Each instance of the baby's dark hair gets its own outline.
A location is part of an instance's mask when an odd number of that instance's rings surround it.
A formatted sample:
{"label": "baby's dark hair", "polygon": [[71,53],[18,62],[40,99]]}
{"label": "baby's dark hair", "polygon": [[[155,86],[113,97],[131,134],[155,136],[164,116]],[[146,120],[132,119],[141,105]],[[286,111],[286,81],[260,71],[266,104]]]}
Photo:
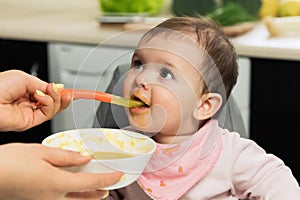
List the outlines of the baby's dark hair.
{"label": "baby's dark hair", "polygon": [[[203,62],[198,64],[201,66],[200,72],[206,86],[204,89],[203,93],[214,92],[220,93],[225,101],[228,99],[234,86],[236,83],[238,75],[238,62],[237,64],[238,57],[233,46],[218,24],[211,20],[201,16],[195,17],[187,17],[173,17],[161,23],[147,32],[143,37],[142,40],[150,40],[158,35],[162,35],[165,37],[171,37],[170,32],[176,32],[182,35],[190,37],[197,41],[199,48],[205,51],[206,56],[200,55],[203,56]],[[218,73],[212,73],[213,68],[217,69]]]}

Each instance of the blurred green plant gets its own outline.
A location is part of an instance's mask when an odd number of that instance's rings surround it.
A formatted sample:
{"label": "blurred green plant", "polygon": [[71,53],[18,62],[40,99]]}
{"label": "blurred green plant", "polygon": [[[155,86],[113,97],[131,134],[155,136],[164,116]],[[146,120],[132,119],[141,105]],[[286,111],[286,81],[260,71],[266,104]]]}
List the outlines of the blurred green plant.
{"label": "blurred green plant", "polygon": [[207,16],[218,22],[220,25],[227,26],[242,22],[249,21],[257,20],[259,17],[258,13],[261,5],[261,0],[173,0],[172,7],[173,14],[177,16],[196,16],[200,15]]}
{"label": "blurred green plant", "polygon": [[224,6],[225,4],[231,3],[238,4],[246,10],[248,14],[255,18],[259,16],[259,10],[261,6],[262,2],[262,0],[222,0]]}
{"label": "blurred green plant", "polygon": [[207,13],[212,11],[212,10],[217,8],[217,5],[215,1],[211,0],[173,0],[171,8],[172,8],[172,11],[175,16],[190,16],[203,15],[207,14]]}
{"label": "blurred green plant", "polygon": [[227,3],[222,7],[218,8],[207,14],[205,16],[217,22],[221,25],[224,26],[228,26],[244,22],[250,21],[254,21],[258,19],[258,16],[254,16],[249,14],[249,13],[244,7],[239,4],[238,4],[230,2],[228,3]]}
{"label": "blurred green plant", "polygon": [[164,1],[165,0],[99,0],[101,11],[105,12],[126,14],[127,13],[149,13],[149,15],[153,16],[159,14],[162,8]]}

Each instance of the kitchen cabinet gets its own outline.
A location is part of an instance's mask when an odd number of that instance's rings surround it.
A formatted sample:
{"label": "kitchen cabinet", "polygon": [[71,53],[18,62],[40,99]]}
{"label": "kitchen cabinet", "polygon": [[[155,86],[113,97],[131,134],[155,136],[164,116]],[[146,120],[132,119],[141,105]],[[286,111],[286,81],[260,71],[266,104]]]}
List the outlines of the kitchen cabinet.
{"label": "kitchen cabinet", "polygon": [[234,98],[237,105],[239,111],[241,115],[243,124],[244,130],[238,130],[240,129],[234,130],[240,132],[241,135],[247,138],[249,137],[250,127],[250,91],[251,71],[251,62],[250,58],[242,56],[239,56],[238,62],[239,66],[239,74],[238,78],[237,83],[233,89],[232,94]]}
{"label": "kitchen cabinet", "polygon": [[[47,56],[47,43],[43,42],[34,42],[28,41],[10,40],[2,39],[0,42],[0,71],[12,69],[19,69],[42,79],[43,80],[48,81]],[[30,129],[21,133],[17,132],[2,132],[0,135],[0,143],[2,144],[10,142],[41,142],[43,138],[49,135],[51,131],[50,128],[50,120],[40,125]]]}
{"label": "kitchen cabinet", "polygon": [[269,153],[273,153],[284,161],[286,165],[290,167],[299,183],[300,181],[300,161],[294,156],[297,151],[298,153],[300,126],[300,104],[300,94],[299,90],[300,82],[299,76],[300,72],[300,61],[273,59],[255,58],[251,58],[251,70],[252,74],[251,87],[251,109],[250,113],[251,117],[250,124],[250,138],[255,141]]}

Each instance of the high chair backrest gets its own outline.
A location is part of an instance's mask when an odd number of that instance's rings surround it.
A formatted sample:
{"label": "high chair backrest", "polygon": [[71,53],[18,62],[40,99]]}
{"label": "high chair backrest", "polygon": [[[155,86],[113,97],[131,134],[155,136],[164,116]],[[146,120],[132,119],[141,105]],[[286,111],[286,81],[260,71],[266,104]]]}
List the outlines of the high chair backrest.
{"label": "high chair backrest", "polygon": [[[103,128],[122,128],[129,125],[128,119],[127,118],[123,107],[118,106],[111,104],[105,103],[101,103],[98,108],[96,114],[93,124],[94,128],[102,127]],[[231,95],[222,111],[220,119],[219,118],[220,126],[229,130],[230,131],[234,131],[239,133],[243,137],[248,138],[242,117],[241,113],[233,96]],[[121,86],[124,80],[124,76],[129,69],[129,64],[125,64],[117,67],[114,72],[110,83],[106,91],[106,92],[122,96],[122,88]]]}

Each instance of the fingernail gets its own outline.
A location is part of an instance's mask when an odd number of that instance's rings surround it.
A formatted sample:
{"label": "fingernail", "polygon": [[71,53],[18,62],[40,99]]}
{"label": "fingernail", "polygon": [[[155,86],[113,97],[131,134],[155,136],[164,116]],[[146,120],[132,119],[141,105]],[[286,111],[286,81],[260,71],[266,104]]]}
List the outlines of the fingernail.
{"label": "fingernail", "polygon": [[58,84],[55,84],[57,88],[57,89],[61,89],[64,88],[64,84],[60,83],[56,83]]}
{"label": "fingernail", "polygon": [[57,89],[59,90],[57,91],[60,91],[64,89],[64,84],[60,83],[56,83],[58,84],[55,84]]}
{"label": "fingernail", "polygon": [[74,96],[71,97],[73,98],[71,98],[69,103],[72,103],[74,99]]}
{"label": "fingernail", "polygon": [[36,90],[36,94],[39,96],[44,97],[45,95],[42,91],[38,90]]}
{"label": "fingernail", "polygon": [[52,87],[53,91],[57,93],[58,91],[58,89],[55,83],[52,83]]}
{"label": "fingernail", "polygon": [[81,155],[85,157],[90,157],[91,156],[88,152],[84,151],[80,152]]}
{"label": "fingernail", "polygon": [[109,191],[107,190],[106,189],[105,194],[102,194],[104,195],[100,198],[103,199],[104,199],[108,197],[109,195]]}
{"label": "fingernail", "polygon": [[124,175],[122,175],[119,181],[119,182],[124,180],[126,177],[125,173]]}

